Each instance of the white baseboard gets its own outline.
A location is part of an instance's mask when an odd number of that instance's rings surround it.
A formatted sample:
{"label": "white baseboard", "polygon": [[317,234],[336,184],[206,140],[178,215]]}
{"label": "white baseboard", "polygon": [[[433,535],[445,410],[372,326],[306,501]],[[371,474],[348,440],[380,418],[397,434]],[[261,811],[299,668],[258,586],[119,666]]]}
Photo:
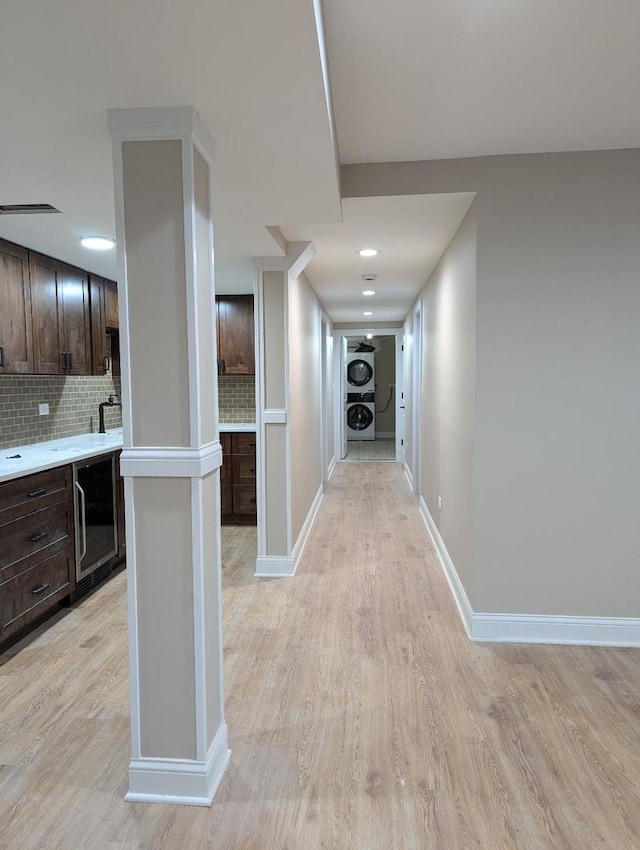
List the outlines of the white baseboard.
{"label": "white baseboard", "polygon": [[582,645],[622,647],[640,647],[640,618],[613,618],[560,615],[528,615],[476,613],[472,609],[465,591],[444,543],[422,497],[420,501],[420,511],[435,548],[467,634],[472,641]]}
{"label": "white baseboard", "polygon": [[473,611],[464,588],[428,508],[422,496],[419,498],[419,509],[433,543],[445,576],[450,588],[462,622],[468,636],[472,638],[472,623]]}
{"label": "white baseboard", "polygon": [[293,548],[291,556],[264,556],[256,558],[256,569],[253,577],[275,578],[280,577],[290,577],[295,575],[297,567],[324,496],[324,489],[321,483],[315,496],[297,540]]}
{"label": "white baseboard", "polygon": [[328,471],[327,480],[328,481],[330,480],[335,470],[336,466],[336,456],[334,455],[330,462]]}
{"label": "white baseboard", "polygon": [[622,647],[640,647],[640,619],[545,615],[478,614],[473,614],[472,639],[476,641],[559,644]]}
{"label": "white baseboard", "polygon": [[409,484],[411,491],[414,492],[413,475],[411,471],[405,462],[403,465],[404,472]]}
{"label": "white baseboard", "polygon": [[256,569],[254,575],[256,577],[274,578],[277,577],[288,577],[293,576],[295,571],[292,556],[261,556],[256,559]]}
{"label": "white baseboard", "polygon": [[129,770],[129,790],[125,797],[126,801],[166,803],[199,806],[210,806],[229,761],[231,753],[228,748],[226,723],[222,722],[210,747],[206,762],[177,759],[137,758],[131,760]]}
{"label": "white baseboard", "polygon": [[292,556],[294,572],[296,570],[319,510],[321,504],[324,497],[323,488],[321,484],[317,491],[311,506],[297,540],[293,548]]}

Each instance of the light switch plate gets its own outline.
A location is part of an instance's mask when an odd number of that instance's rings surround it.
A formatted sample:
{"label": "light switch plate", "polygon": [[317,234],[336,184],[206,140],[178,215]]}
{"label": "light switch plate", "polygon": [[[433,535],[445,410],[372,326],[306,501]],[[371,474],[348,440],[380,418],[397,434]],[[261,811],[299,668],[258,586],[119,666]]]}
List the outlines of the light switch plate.
{"label": "light switch plate", "polygon": [[40,403],[39,406],[39,415],[43,416],[44,415],[48,415],[50,411],[49,410],[49,404],[47,403]]}

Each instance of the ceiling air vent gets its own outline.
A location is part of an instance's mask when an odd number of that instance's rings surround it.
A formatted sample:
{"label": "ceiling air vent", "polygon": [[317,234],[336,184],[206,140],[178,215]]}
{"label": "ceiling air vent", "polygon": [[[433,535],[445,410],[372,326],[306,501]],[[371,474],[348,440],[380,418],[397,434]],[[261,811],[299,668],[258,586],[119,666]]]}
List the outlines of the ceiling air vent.
{"label": "ceiling air vent", "polygon": [[0,215],[43,214],[49,214],[58,213],[62,212],[49,204],[43,203],[38,204],[14,204],[0,205]]}

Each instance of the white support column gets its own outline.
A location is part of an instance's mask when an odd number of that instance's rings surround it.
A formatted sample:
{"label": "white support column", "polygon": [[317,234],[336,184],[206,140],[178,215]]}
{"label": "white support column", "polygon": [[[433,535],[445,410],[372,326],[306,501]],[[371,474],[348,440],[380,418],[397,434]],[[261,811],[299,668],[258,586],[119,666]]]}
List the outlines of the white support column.
{"label": "white support column", "polygon": [[258,500],[258,528],[256,576],[291,576],[294,570],[291,536],[291,482],[289,428],[288,334],[288,264],[286,259],[259,260],[258,287],[258,308],[255,314],[259,322],[258,336],[260,373],[257,422],[260,496]]}
{"label": "white support column", "polygon": [[314,244],[307,242],[287,243],[287,257],[280,259],[263,258],[258,264],[258,307],[256,314],[259,324],[258,342],[260,375],[258,405],[258,446],[260,497],[258,501],[258,532],[256,570],[255,575],[261,577],[293,576],[302,550],[300,541],[292,541],[292,480],[289,387],[289,293],[290,279],[298,278],[315,254]]}
{"label": "white support column", "polygon": [[124,446],[120,468],[125,478],[130,644],[132,752],[127,800],[210,805],[229,759],[223,697],[219,470],[223,459],[218,435],[211,207],[211,172],[214,143],[193,107],[109,110],[108,121],[113,141],[124,412]]}

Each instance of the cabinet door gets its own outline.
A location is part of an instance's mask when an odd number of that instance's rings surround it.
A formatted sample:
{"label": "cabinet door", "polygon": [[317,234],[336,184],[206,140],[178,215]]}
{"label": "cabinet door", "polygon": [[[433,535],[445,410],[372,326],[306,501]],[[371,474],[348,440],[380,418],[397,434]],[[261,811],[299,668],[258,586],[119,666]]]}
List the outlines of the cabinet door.
{"label": "cabinet door", "polygon": [[222,296],[217,299],[218,323],[218,352],[221,373],[227,375],[253,375],[255,371],[254,338],[254,317],[253,296]]}
{"label": "cabinet door", "polygon": [[33,373],[33,357],[31,307],[28,260],[28,252],[18,246],[0,241],[0,374],[21,373]]}
{"label": "cabinet door", "polygon": [[61,285],[62,268],[59,262],[44,256],[29,252],[30,277],[33,324],[34,370],[36,374],[60,374],[65,372],[65,363],[62,333],[62,317],[60,313],[60,304],[59,289]]}
{"label": "cabinet door", "polygon": [[58,289],[60,300],[59,310],[62,314],[63,332],[63,349],[68,355],[66,362],[67,371],[76,375],[90,375],[92,371],[89,294],[88,274],[71,266],[62,265],[62,284]]}
{"label": "cabinet door", "polygon": [[104,375],[106,371],[106,334],[105,313],[104,280],[91,274],[89,282],[89,292],[91,323],[91,333],[93,368],[93,375]]}
{"label": "cabinet door", "polygon": [[105,320],[106,328],[110,330],[119,330],[119,325],[118,298],[117,284],[107,280],[105,283]]}

